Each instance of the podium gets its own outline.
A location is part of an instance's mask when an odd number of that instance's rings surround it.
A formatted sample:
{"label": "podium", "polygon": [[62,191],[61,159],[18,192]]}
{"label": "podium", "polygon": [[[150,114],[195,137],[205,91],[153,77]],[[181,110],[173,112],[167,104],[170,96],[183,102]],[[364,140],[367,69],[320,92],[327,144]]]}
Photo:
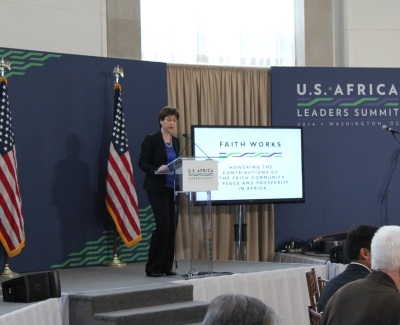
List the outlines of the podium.
{"label": "podium", "polygon": [[[185,276],[192,278],[208,276],[213,274],[212,228],[211,211],[211,191],[218,190],[218,161],[208,157],[179,157],[168,164],[166,169],[156,171],[156,174],[174,174],[175,186],[175,200],[178,200],[180,194],[185,194],[187,198],[187,204],[189,220],[190,262],[190,269]],[[205,204],[207,223],[207,232],[208,236],[206,245],[207,247],[207,254],[208,270],[197,272],[193,265],[194,260],[193,255],[194,255],[193,238],[194,231],[193,218],[195,202],[195,195],[199,192],[206,192],[207,198]]]}

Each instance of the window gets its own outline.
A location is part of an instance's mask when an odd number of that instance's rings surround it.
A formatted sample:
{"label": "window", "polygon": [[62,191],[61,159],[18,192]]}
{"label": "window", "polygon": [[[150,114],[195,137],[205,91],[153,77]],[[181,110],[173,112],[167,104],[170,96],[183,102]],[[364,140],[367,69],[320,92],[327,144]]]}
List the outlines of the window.
{"label": "window", "polygon": [[142,60],[187,64],[208,64],[238,66],[295,66],[295,58],[294,0],[200,0],[143,0],[141,4],[141,36]]}

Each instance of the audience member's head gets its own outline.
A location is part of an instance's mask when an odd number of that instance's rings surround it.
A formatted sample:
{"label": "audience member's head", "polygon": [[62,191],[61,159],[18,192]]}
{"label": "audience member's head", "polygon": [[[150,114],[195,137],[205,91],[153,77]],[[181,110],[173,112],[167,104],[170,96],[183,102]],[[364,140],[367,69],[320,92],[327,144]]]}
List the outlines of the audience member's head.
{"label": "audience member's head", "polygon": [[398,290],[400,287],[400,226],[383,226],[378,229],[373,238],[371,244],[371,260],[372,271],[366,278],[348,283],[339,289],[329,300],[324,310],[320,323],[321,325],[364,324],[374,324],[379,325],[396,324],[400,324],[400,296]]}
{"label": "audience member's head", "polygon": [[378,229],[378,227],[369,225],[361,225],[353,229],[348,232],[344,245],[345,254],[349,262],[357,262],[365,265],[371,268],[371,242],[374,235]]}
{"label": "audience member's head", "polygon": [[400,226],[391,225],[393,226],[383,226],[378,230],[373,239],[371,244],[372,256],[372,268],[375,270],[388,272],[389,271],[394,271],[396,272],[400,270]]}
{"label": "audience member's head", "polygon": [[274,325],[281,324],[281,317],[271,308],[258,299],[253,297],[239,294],[223,294],[212,300],[208,308],[207,313],[202,324],[205,325]]}

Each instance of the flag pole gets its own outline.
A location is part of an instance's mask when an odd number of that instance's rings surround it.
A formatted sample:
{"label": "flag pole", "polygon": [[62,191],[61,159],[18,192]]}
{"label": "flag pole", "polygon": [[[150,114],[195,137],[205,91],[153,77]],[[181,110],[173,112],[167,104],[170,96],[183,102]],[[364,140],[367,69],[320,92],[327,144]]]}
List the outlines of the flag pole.
{"label": "flag pole", "polygon": [[108,264],[108,266],[115,267],[119,267],[126,266],[127,264],[119,260],[118,256],[117,247],[117,232],[118,231],[114,230],[114,255],[113,260],[112,262]]}
{"label": "flag pole", "polygon": [[12,271],[9,267],[9,257],[5,249],[4,250],[4,268],[1,274],[1,276],[8,277],[14,277],[20,275],[17,273]]}
{"label": "flag pole", "polygon": [[[123,262],[119,260],[117,249],[117,231],[118,230],[114,229],[114,240],[113,238],[114,253],[112,262],[108,264],[108,266],[115,267],[119,267],[126,266],[126,263]],[[113,69],[113,74],[115,78],[115,84],[119,84],[119,79],[120,77],[124,78],[124,73],[123,68],[118,65]]]}
{"label": "flag pole", "polygon": [[0,67],[1,77],[4,77],[4,73],[6,68],[9,70],[11,70],[11,66],[9,61],[4,59],[3,56],[0,61]]}
{"label": "flag pole", "polygon": [[[12,271],[9,266],[9,257],[7,252],[5,248],[3,246],[4,256],[4,268],[1,274],[0,273],[1,276],[10,277],[18,276],[19,274],[15,272]],[[5,72],[6,69],[11,70],[11,66],[10,62],[2,57],[0,61],[0,74],[2,78],[4,78]]]}

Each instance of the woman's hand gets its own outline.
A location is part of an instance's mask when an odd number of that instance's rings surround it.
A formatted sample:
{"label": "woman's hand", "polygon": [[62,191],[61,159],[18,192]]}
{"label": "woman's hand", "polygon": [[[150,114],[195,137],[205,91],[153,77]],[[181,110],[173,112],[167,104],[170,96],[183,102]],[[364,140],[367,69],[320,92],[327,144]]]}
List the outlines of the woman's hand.
{"label": "woman's hand", "polygon": [[169,169],[167,165],[162,165],[158,168],[157,172],[160,173],[165,173],[169,171]]}

